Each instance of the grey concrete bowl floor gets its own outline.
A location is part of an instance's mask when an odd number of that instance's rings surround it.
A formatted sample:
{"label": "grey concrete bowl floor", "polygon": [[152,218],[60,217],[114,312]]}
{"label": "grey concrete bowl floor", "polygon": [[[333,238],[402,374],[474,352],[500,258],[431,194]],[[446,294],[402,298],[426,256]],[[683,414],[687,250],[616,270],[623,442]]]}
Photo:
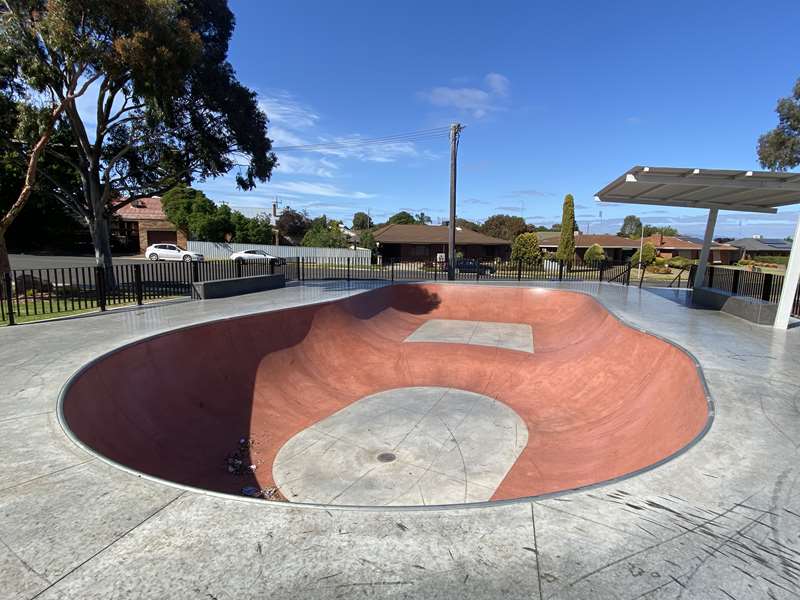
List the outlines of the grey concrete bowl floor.
{"label": "grey concrete bowl floor", "polygon": [[717,411],[709,433],[691,449],[656,469],[616,483],[554,497],[477,508],[432,510],[376,510],[316,509],[226,497],[155,482],[114,467],[76,446],[60,428],[55,409],[60,388],[86,361],[125,343],[181,326],[238,315],[332,299],[361,292],[368,284],[320,283],[222,300],[187,303],[0,329],[0,597],[53,599],[166,598],[246,599],[251,598],[673,598],[800,598],[800,329],[779,332],[712,311],[694,310],[649,291],[604,284],[560,285],[594,295],[623,320],[685,346],[700,362]]}

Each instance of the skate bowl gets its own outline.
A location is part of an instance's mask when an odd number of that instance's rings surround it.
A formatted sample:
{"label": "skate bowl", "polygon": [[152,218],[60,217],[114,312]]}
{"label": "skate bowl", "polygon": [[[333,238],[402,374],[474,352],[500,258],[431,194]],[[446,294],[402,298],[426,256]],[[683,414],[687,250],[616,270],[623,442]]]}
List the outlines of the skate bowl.
{"label": "skate bowl", "polygon": [[[562,290],[449,284],[404,284],[377,288],[337,301],[238,317],[179,329],[127,345],[92,361],[71,379],[60,396],[60,422],[73,441],[117,466],[174,484],[240,496],[243,489],[274,490],[274,498],[300,504],[358,506],[474,505],[561,493],[630,476],[663,463],[693,445],[709,428],[713,412],[697,362],[675,345],[622,323],[591,295]],[[231,469],[231,456],[242,462],[242,469]]]}

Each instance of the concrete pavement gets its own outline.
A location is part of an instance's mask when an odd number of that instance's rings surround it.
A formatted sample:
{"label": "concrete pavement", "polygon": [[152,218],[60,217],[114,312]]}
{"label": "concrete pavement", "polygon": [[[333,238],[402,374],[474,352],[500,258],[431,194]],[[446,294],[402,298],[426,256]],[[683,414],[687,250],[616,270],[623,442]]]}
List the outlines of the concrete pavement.
{"label": "concrete pavement", "polygon": [[581,492],[473,509],[415,510],[321,510],[206,493],[156,482],[110,465],[77,446],[61,431],[56,414],[57,394],[68,378],[89,360],[120,345],[175,328],[240,315],[341,298],[364,287],[322,283],[223,300],[199,302],[0,330],[0,587],[7,598],[347,598],[351,597],[436,598],[701,598],[705,599],[796,598],[800,593],[800,384],[797,380],[800,330],[774,331],[711,311],[690,310],[677,301],[635,288],[593,284],[561,285],[591,293],[625,321],[670,339],[691,351],[701,365],[717,410],[713,427],[697,445],[664,465],[627,480]]}

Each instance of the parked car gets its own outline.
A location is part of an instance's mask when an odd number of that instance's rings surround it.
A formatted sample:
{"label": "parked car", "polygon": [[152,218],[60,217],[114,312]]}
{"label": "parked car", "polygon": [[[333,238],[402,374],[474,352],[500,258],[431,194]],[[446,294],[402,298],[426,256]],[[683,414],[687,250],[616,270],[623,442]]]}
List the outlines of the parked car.
{"label": "parked car", "polygon": [[[491,264],[482,264],[478,259],[462,259],[456,259],[455,270],[456,273],[480,273],[480,275],[485,275],[494,274],[496,270],[495,266]],[[444,265],[442,269],[446,270],[446,265]]]}
{"label": "parked car", "polygon": [[243,263],[268,261],[273,264],[278,265],[282,265],[286,263],[285,258],[277,257],[272,255],[262,250],[252,249],[238,252],[231,255],[230,259],[237,262]]}
{"label": "parked car", "polygon": [[190,262],[193,261],[203,261],[205,257],[201,254],[196,252],[185,250],[173,244],[154,244],[147,247],[144,255],[151,261],[165,260]]}

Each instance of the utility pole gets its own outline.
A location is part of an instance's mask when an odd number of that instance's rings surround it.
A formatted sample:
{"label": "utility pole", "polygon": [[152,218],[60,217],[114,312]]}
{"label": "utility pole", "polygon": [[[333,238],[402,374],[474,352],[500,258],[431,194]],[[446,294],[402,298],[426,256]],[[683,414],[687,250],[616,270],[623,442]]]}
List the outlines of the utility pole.
{"label": "utility pole", "polygon": [[456,249],[455,251],[456,216],[456,192],[457,170],[457,154],[460,134],[464,127],[459,123],[452,123],[450,130],[450,147],[451,151],[450,172],[450,213],[448,231],[448,279],[452,280],[455,279]]}

